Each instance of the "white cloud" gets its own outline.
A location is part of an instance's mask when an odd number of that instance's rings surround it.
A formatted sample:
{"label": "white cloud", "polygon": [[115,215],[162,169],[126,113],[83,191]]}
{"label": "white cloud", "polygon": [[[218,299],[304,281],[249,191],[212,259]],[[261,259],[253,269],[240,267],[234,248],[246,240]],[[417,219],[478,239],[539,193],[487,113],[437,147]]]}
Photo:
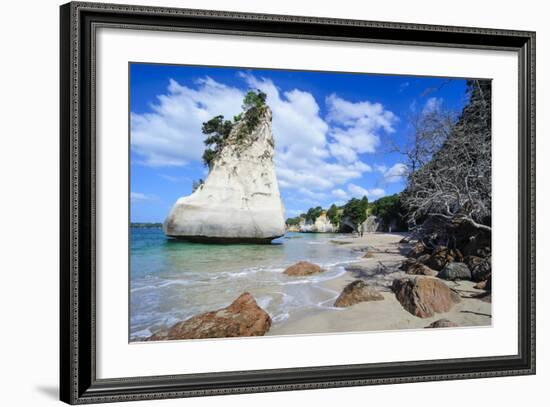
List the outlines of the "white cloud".
{"label": "white cloud", "polygon": [[[267,102],[273,112],[273,130],[276,152],[275,156],[276,170],[280,188],[290,190],[297,195],[295,199],[310,200],[328,199],[331,195],[342,200],[350,196],[343,188],[349,182],[360,178],[373,168],[360,160],[358,154],[374,152],[380,141],[380,134],[393,132],[397,117],[380,104],[366,101],[353,103],[332,94],[326,100],[328,111],[326,121],[321,115],[321,110],[312,93],[297,89],[282,92],[271,79],[257,77],[248,73],[239,73],[247,87],[260,89],[267,94]],[[131,113],[131,146],[143,165],[160,167],[165,166],[182,166],[193,161],[200,161],[204,148],[204,136],[201,131],[202,123],[219,114],[230,119],[240,111],[245,90],[225,85],[207,77],[196,81],[193,87],[184,86],[173,80],[169,84],[166,93],[157,97],[157,102],[151,106],[152,112],[140,114]],[[166,179],[176,182],[176,177],[160,175]]]}
{"label": "white cloud", "polygon": [[329,149],[334,156],[345,162],[351,162],[357,160],[357,154],[375,152],[380,142],[380,133],[394,133],[394,125],[399,119],[390,111],[385,109],[382,104],[363,101],[354,103],[341,98],[334,94],[325,98],[328,110],[327,120],[333,124],[330,131],[331,142]]}
{"label": "white cloud", "polygon": [[379,188],[375,188],[373,189],[369,189],[368,192],[368,197],[371,198],[376,198],[384,196],[386,193],[384,189]]}
{"label": "white cloud", "polygon": [[150,195],[138,192],[131,192],[130,195],[131,201],[136,203],[139,202],[146,202],[157,201],[158,199],[159,198],[153,195]]}
{"label": "white cloud", "polygon": [[422,111],[423,114],[427,114],[439,111],[441,110],[443,103],[443,99],[441,98],[434,97],[430,97],[426,102]]}
{"label": "white cloud", "polygon": [[386,183],[393,183],[401,181],[407,174],[408,170],[406,165],[402,163],[396,163],[390,168],[384,171],[383,172],[383,181]]}
{"label": "white cloud", "polygon": [[157,103],[151,105],[152,112],[141,114],[131,113],[131,147],[142,159],[142,163],[149,166],[181,166],[190,161],[199,160],[204,150],[203,137],[201,130],[202,123],[217,115],[221,114],[229,119],[239,112],[244,94],[241,90],[224,85],[207,77],[196,81],[197,89],[186,87],[171,79],[166,94],[157,96]]}
{"label": "white cloud", "polygon": [[382,164],[375,164],[374,166],[374,170],[383,174],[388,170],[388,167],[386,165]]}
{"label": "white cloud", "polygon": [[285,212],[285,216],[288,217],[295,217],[305,212],[305,211],[297,209],[286,209]]}
{"label": "white cloud", "polygon": [[342,200],[348,200],[349,198],[349,194],[345,191],[344,190],[339,188],[340,189],[336,189],[331,192],[333,196]]}
{"label": "white cloud", "polygon": [[327,198],[327,194],[322,192],[315,192],[308,189],[308,188],[303,187],[298,189],[299,190],[297,191],[303,195],[316,200],[322,200]]}
{"label": "white cloud", "polygon": [[300,192],[301,188],[306,187],[308,191],[316,191],[328,190],[339,184],[343,184],[352,179],[360,178],[364,172],[371,171],[371,167],[357,159],[354,152],[350,153],[355,157],[344,163],[334,159],[344,153],[335,153],[327,138],[330,128],[327,122],[320,117],[320,109],[314,97],[310,93],[296,89],[282,93],[270,79],[257,77],[247,73],[239,74],[251,88],[256,88],[266,93],[267,101],[273,112],[273,131],[277,153],[276,158],[276,168],[280,187],[294,189]]}
{"label": "white cloud", "polygon": [[183,176],[174,176],[166,174],[159,174],[160,177],[165,179],[171,182],[176,183],[186,182],[190,182],[190,178]]}
{"label": "white cloud", "polygon": [[368,196],[369,194],[368,190],[364,188],[354,184],[349,184],[348,187],[348,191],[355,197],[359,198],[364,196]]}
{"label": "white cloud", "polygon": [[348,186],[348,190],[352,196],[352,197],[359,198],[366,196],[369,198],[377,198],[382,196],[385,195],[385,190],[378,188],[370,189],[366,189],[360,186],[353,184],[349,184]]}

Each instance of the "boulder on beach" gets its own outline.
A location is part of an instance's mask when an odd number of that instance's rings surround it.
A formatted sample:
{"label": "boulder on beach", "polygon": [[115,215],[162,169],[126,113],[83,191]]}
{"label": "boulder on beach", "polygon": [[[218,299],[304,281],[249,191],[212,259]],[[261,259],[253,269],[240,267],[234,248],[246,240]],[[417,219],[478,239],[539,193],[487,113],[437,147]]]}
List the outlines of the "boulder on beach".
{"label": "boulder on beach", "polygon": [[404,271],[408,274],[415,275],[435,276],[439,273],[418,261],[413,258],[408,258],[401,263],[400,269]]}
{"label": "boulder on beach", "polygon": [[477,256],[468,256],[465,261],[469,268],[472,274],[472,280],[478,282],[484,281],[490,278],[492,266],[491,263],[491,257],[490,255],[484,258]]}
{"label": "boulder on beach", "polygon": [[433,251],[430,257],[424,263],[429,267],[435,270],[440,271],[449,263],[454,262],[462,262],[464,259],[462,255],[458,249],[451,249],[445,246],[437,246]]}
{"label": "boulder on beach", "polygon": [[319,273],[324,271],[319,265],[305,261],[301,261],[285,269],[284,274],[291,276],[305,276]]}
{"label": "boulder on beach", "polygon": [[485,290],[487,286],[488,281],[486,279],[485,281],[481,281],[475,284],[473,288],[483,290]]}
{"label": "boulder on beach", "polygon": [[455,323],[447,319],[441,319],[431,323],[431,324],[425,327],[426,328],[441,328],[456,327],[460,326]]}
{"label": "boulder on beach", "polygon": [[409,274],[414,275],[435,276],[439,273],[438,272],[421,263],[416,263],[412,265],[411,265],[406,272]]}
{"label": "boulder on beach", "polygon": [[342,292],[336,300],[334,304],[335,307],[348,307],[355,304],[362,302],[369,301],[377,301],[385,299],[382,294],[372,287],[368,285],[362,280],[355,280],[349,284],[344,288]]}
{"label": "boulder on beach", "polygon": [[464,263],[457,262],[453,262],[447,264],[439,273],[437,276],[442,279],[454,281],[459,280],[471,280],[472,274],[468,266]]}
{"label": "boulder on beach", "polygon": [[427,253],[428,252],[428,248],[421,242],[417,242],[413,247],[407,254],[407,257],[417,258],[422,255]]}
{"label": "boulder on beach", "polygon": [[209,174],[205,181],[191,195],[179,198],[172,208],[163,225],[164,232],[167,236],[191,241],[223,243],[268,243],[285,233],[284,209],[280,196],[275,172],[274,157],[274,141],[272,133],[272,115],[270,109],[266,106],[256,126],[248,133],[244,132],[246,124],[244,119],[234,125],[218,156],[211,162]]}
{"label": "boulder on beach", "polygon": [[421,318],[431,317],[436,313],[442,313],[450,311],[455,303],[461,302],[458,294],[449,288],[443,281],[432,277],[418,276],[409,278],[407,277],[394,280],[392,284],[392,290],[403,307],[412,314]]}
{"label": "boulder on beach", "polygon": [[424,264],[430,259],[431,255],[429,254],[422,254],[416,258],[417,262],[424,263]]}
{"label": "boulder on beach", "polygon": [[147,339],[151,341],[162,340],[196,339],[211,338],[240,337],[253,336],[262,336],[270,329],[272,321],[268,313],[258,306],[253,296],[250,293],[246,292],[242,294],[232,303],[228,307],[194,316],[187,320],[177,323],[168,329],[157,332]]}

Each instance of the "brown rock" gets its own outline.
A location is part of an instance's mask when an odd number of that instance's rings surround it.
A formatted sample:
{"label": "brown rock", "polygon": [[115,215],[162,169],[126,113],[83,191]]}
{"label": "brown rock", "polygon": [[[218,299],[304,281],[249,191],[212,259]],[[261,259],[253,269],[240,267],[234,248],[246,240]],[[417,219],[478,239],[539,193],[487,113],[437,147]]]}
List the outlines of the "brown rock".
{"label": "brown rock", "polygon": [[408,258],[401,263],[400,269],[404,271],[408,274],[415,275],[419,275],[434,276],[438,274],[438,272],[434,270],[412,258]]}
{"label": "brown rock", "polygon": [[437,271],[432,269],[425,265],[420,263],[417,263],[408,268],[407,273],[407,274],[416,275],[432,276],[433,277],[437,275],[438,273]]}
{"label": "brown rock", "polygon": [[430,259],[431,255],[429,254],[424,254],[420,256],[416,259],[416,260],[421,263],[425,263]]}
{"label": "brown rock", "polygon": [[470,255],[465,258],[465,262],[471,271],[478,265],[483,262],[483,258],[482,257]]}
{"label": "brown rock", "polygon": [[301,261],[287,268],[283,273],[292,276],[305,276],[315,274],[324,271],[321,267],[315,264],[305,261]]}
{"label": "brown rock", "polygon": [[272,322],[268,313],[258,306],[253,296],[246,292],[241,295],[232,303],[228,307],[194,316],[187,320],[177,323],[166,330],[160,331],[152,335],[148,340],[169,340],[192,339],[236,337],[255,336],[263,336],[270,328]]}
{"label": "brown rock", "polygon": [[407,257],[417,258],[421,255],[425,254],[428,250],[426,246],[421,242],[417,242],[409,252],[408,251]]}
{"label": "brown rock", "polygon": [[356,280],[349,284],[345,287],[340,295],[336,300],[334,304],[335,307],[347,307],[356,304],[360,302],[371,301],[377,301],[385,299],[381,294],[372,287],[368,286],[364,281],[360,280]]}
{"label": "brown rock", "polygon": [[485,289],[487,284],[487,280],[479,282],[478,283],[474,285],[475,290],[476,289],[480,289],[483,290]]}
{"label": "brown rock", "polygon": [[459,326],[457,324],[447,319],[442,319],[435,321],[424,328],[440,328],[455,327]]}
{"label": "brown rock", "polygon": [[458,249],[450,249],[445,246],[438,246],[433,252],[430,257],[424,263],[429,267],[435,270],[440,271],[449,263],[454,262],[463,262],[464,258],[461,253]]}
{"label": "brown rock", "polygon": [[477,282],[487,280],[490,278],[492,268],[491,259],[491,255],[484,258],[477,256],[468,256],[466,260],[468,266],[471,271],[472,276],[472,280]]}
{"label": "brown rock", "polygon": [[445,283],[437,278],[419,276],[412,278],[403,278],[394,280],[392,284],[392,290],[403,307],[413,315],[423,318],[431,317],[436,313],[448,312],[452,308],[454,304],[460,302],[460,298],[458,294],[450,289]]}
{"label": "brown rock", "polygon": [[407,258],[402,262],[400,267],[399,268],[404,271],[406,271],[411,267],[416,264],[417,264],[417,262],[415,258]]}

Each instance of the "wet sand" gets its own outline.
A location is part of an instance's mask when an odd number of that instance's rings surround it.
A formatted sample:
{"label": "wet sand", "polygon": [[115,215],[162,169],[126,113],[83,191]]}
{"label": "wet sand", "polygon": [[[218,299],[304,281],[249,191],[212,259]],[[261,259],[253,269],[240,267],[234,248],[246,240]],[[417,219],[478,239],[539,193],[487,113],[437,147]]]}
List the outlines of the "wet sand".
{"label": "wet sand", "polygon": [[410,275],[396,269],[404,258],[411,245],[400,242],[404,235],[384,233],[370,233],[361,237],[336,239],[332,240],[333,244],[342,244],[358,252],[358,261],[346,266],[347,272],[339,277],[325,282],[325,288],[335,292],[334,300],[346,285],[357,279],[361,279],[374,286],[383,294],[384,300],[359,303],[347,308],[300,309],[290,314],[288,319],[272,326],[267,335],[307,334],[318,333],[350,332],[424,328],[434,321],[445,318],[462,327],[491,325],[491,303],[473,297],[485,292],[472,287],[476,284],[470,281],[444,282],[460,294],[462,301],[454,306],[450,312],[437,314],[429,318],[420,318],[411,314],[403,308],[389,288],[394,279]]}

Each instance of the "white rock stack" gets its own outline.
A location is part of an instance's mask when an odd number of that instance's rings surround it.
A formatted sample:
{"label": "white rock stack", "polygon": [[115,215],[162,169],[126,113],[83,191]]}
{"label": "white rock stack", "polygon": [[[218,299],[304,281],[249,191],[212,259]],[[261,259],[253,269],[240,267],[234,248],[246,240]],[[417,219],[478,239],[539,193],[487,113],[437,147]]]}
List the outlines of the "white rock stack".
{"label": "white rock stack", "polygon": [[302,232],[325,233],[333,233],[337,232],[337,227],[331,223],[329,219],[327,218],[326,213],[321,213],[321,215],[317,217],[315,221],[307,221],[299,225],[299,231]]}
{"label": "white rock stack", "polygon": [[164,223],[164,233],[168,236],[192,241],[220,243],[268,243],[272,240],[283,235],[285,231],[284,208],[280,197],[274,164],[274,144],[271,125],[272,113],[267,107],[257,126],[244,140],[239,139],[239,132],[242,122],[235,125],[218,157],[214,159],[208,176],[204,183],[193,194],[178,199]]}

